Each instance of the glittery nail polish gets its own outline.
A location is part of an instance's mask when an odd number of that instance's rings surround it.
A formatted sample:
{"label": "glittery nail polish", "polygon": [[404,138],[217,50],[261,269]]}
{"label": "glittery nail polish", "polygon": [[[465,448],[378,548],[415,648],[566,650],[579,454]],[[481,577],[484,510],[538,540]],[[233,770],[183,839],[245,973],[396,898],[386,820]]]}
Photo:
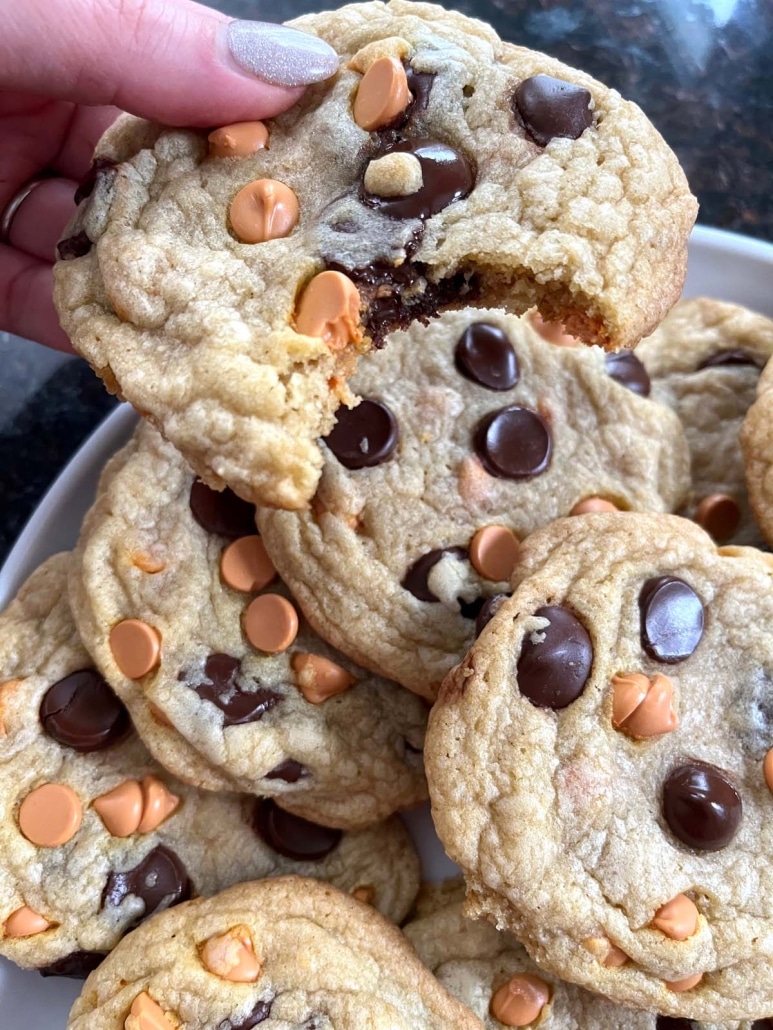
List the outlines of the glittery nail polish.
{"label": "glittery nail polish", "polygon": [[228,25],[228,45],[232,58],[242,69],[271,84],[290,87],[306,85],[324,80],[334,74],[338,70],[339,61],[335,50],[316,36],[277,24],[242,20],[235,20]]}

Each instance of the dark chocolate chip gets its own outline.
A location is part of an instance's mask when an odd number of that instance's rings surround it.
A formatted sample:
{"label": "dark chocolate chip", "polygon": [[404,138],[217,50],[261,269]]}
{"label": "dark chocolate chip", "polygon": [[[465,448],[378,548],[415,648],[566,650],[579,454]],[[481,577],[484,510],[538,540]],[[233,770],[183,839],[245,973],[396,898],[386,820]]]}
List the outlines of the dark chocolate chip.
{"label": "dark chocolate chip", "polygon": [[238,1023],[231,1020],[225,1020],[219,1026],[218,1030],[250,1030],[268,1018],[270,1014],[273,1001],[273,997],[270,1001],[258,1001],[250,1012]]}
{"label": "dark chocolate chip", "polygon": [[381,402],[364,398],[357,407],[350,409],[343,406],[338,409],[336,424],[324,441],[342,465],[348,469],[355,470],[380,465],[391,457],[398,443],[399,433],[397,423],[390,409]]}
{"label": "dark chocolate chip", "polygon": [[93,669],[85,669],[73,673],[52,685],[43,696],[39,709],[39,717],[45,733],[59,743],[83,753],[99,751],[109,747],[124,739],[132,728],[127,710],[98,672]]}
{"label": "dark chocolate chip", "polygon": [[631,391],[642,396],[649,396],[651,388],[651,382],[645,367],[636,355],[629,351],[605,354],[605,362],[608,375],[614,380]]}
{"label": "dark chocolate chip", "polygon": [[248,535],[257,535],[255,523],[255,507],[237,496],[230,488],[220,491],[215,491],[200,480],[196,480],[191,487],[189,503],[191,511],[198,524],[208,532],[233,539]]}
{"label": "dark chocolate chip", "polygon": [[564,607],[547,606],[536,610],[534,616],[549,619],[549,625],[543,629],[527,633],[524,637],[517,667],[518,689],[534,706],[556,709],[565,708],[582,694],[591,671],[594,652],[589,634],[577,617]]}
{"label": "dark chocolate chip", "polygon": [[77,206],[93,193],[98,177],[106,172],[112,172],[116,166],[112,160],[104,158],[99,158],[93,161],[89,170],[79,184],[74,195],[74,201]]}
{"label": "dark chocolate chip", "polygon": [[414,98],[412,107],[409,111],[410,115],[427,110],[431,91],[436,75],[436,73],[418,72],[410,65],[405,65],[406,77],[409,90]]}
{"label": "dark chocolate chip", "polygon": [[643,648],[652,659],[669,664],[675,664],[684,660],[694,653],[702,637],[704,625],[704,610],[701,600],[692,588],[684,581],[675,577],[664,576],[647,580],[642,587],[639,598],[641,625],[641,640]]}
{"label": "dark chocolate chip", "polygon": [[510,479],[525,479],[544,472],[550,464],[552,445],[551,433],[547,424],[537,412],[520,406],[509,406],[489,414],[480,421],[474,432],[473,445],[486,471],[493,476]]}
{"label": "dark chocolate chip", "polygon": [[428,578],[433,567],[447,554],[462,560],[468,558],[469,553],[467,549],[460,547],[450,547],[430,551],[419,558],[410,566],[400,584],[419,600],[429,603],[439,603],[439,598],[429,589]]}
{"label": "dark chocolate chip", "polygon": [[773,1030],[773,1018],[765,1018],[754,1021],[751,1026],[751,1030]]}
{"label": "dark chocolate chip", "polygon": [[381,197],[369,193],[362,187],[360,195],[363,203],[378,210],[389,217],[397,219],[427,219],[445,208],[450,204],[467,196],[474,187],[475,177],[471,164],[463,154],[449,146],[433,139],[418,138],[401,141],[387,146],[378,152],[379,157],[392,153],[409,153],[417,158],[421,166],[423,184],[418,191],[407,196]]}
{"label": "dark chocolate chip", "polygon": [[270,847],[279,854],[297,861],[318,861],[324,858],[334,850],[342,838],[342,831],[321,826],[277,807],[273,800],[267,798],[256,801],[253,812],[252,827],[255,833]]}
{"label": "dark chocolate chip", "polygon": [[692,1030],[693,1024],[691,1021],[683,1018],[658,1015],[656,1021],[656,1030]]}
{"label": "dark chocolate chip", "polygon": [[482,631],[494,616],[502,605],[511,595],[505,593],[501,593],[488,598],[481,610],[476,620],[476,638]]}
{"label": "dark chocolate chip", "polygon": [[80,231],[73,235],[60,241],[57,245],[57,253],[60,260],[70,260],[78,258],[88,253],[93,246],[92,242],[85,231]]}
{"label": "dark chocolate chip", "polygon": [[742,349],[730,349],[720,351],[710,356],[701,362],[697,367],[696,371],[714,367],[739,366],[753,366],[760,367],[758,361],[754,355]]}
{"label": "dark chocolate chip", "polygon": [[486,598],[481,596],[469,601],[467,601],[460,597],[457,600],[462,617],[471,620],[476,620],[486,603]]}
{"label": "dark chocolate chip", "polygon": [[193,888],[184,866],[177,855],[162,844],[154,848],[135,868],[122,872],[110,872],[102,896],[102,907],[118,907],[127,896],[134,896],[144,903],[144,913],[131,924],[132,928],[158,910],[168,908],[191,898]]}
{"label": "dark chocolate chip", "polygon": [[591,96],[589,91],[573,84],[541,73],[525,80],[517,88],[514,97],[514,105],[527,130],[540,146],[545,146],[556,137],[576,139],[592,124],[593,114],[590,108]]}
{"label": "dark chocolate chip", "polygon": [[[282,700],[282,694],[260,687],[252,691],[245,690],[236,682],[241,668],[240,660],[226,654],[218,653],[208,656],[204,668],[205,681],[197,684],[189,683],[201,698],[217,706],[223,714],[223,726],[230,726],[259,721],[269,711]],[[184,672],[178,677],[187,682],[188,678]]]}
{"label": "dark chocolate chip", "polygon": [[74,979],[85,980],[91,972],[99,966],[106,957],[106,953],[82,951],[76,951],[50,964],[37,969],[42,977],[62,977]]}
{"label": "dark chocolate chip", "polygon": [[508,390],[516,385],[519,375],[517,358],[511,342],[504,331],[498,326],[489,323],[481,322],[470,325],[463,333],[455,347],[455,364],[458,371],[467,378],[489,389],[496,390]]}
{"label": "dark chocolate chip", "polygon": [[279,779],[289,783],[295,783],[300,779],[308,775],[308,770],[301,764],[295,760],[291,759],[287,759],[265,774],[265,778],[270,779]]}
{"label": "dark chocolate chip", "polygon": [[666,822],[675,836],[690,847],[702,851],[717,851],[727,846],[738,831],[742,817],[742,801],[740,795],[724,772],[713,766],[702,762],[690,762],[672,771],[664,783],[662,798],[663,814]]}

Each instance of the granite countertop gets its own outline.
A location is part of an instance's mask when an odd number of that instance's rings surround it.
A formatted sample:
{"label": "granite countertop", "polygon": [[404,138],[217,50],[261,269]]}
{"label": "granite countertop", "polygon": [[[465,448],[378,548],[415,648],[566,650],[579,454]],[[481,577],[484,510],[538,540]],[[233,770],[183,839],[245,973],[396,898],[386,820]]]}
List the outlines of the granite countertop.
{"label": "granite countertop", "polygon": [[[492,24],[504,39],[547,52],[590,73],[641,105],[675,150],[701,203],[700,222],[773,241],[773,67],[769,54],[773,40],[773,5],[770,0],[456,0],[455,7]],[[0,561],[44,492],[83,439],[115,405],[86,364],[0,333],[0,485],[4,502],[0,516]],[[234,16],[264,20],[281,20],[332,6],[331,0],[224,0],[211,4]]]}

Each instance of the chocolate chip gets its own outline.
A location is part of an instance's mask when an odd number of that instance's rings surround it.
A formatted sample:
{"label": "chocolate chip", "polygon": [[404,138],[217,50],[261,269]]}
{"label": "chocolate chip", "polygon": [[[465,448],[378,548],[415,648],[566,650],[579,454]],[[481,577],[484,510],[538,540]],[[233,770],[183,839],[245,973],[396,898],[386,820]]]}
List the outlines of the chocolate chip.
{"label": "chocolate chip", "polygon": [[250,1012],[242,1020],[237,1023],[232,1020],[225,1020],[219,1025],[218,1030],[252,1030],[252,1028],[269,1018],[273,1001],[273,997],[270,1001],[258,1001]]}
{"label": "chocolate chip", "polygon": [[253,505],[241,499],[229,488],[222,491],[215,491],[200,480],[196,480],[191,487],[189,503],[192,514],[199,525],[208,532],[233,539],[248,535],[255,535],[257,531],[255,524],[255,509]]}
{"label": "chocolate chip", "polygon": [[751,1025],[751,1030],[773,1030],[773,1018],[764,1018],[754,1021]]}
{"label": "chocolate chip", "polygon": [[78,205],[92,194],[96,185],[99,176],[108,172],[112,173],[116,166],[112,160],[104,158],[99,158],[93,161],[89,170],[79,184],[74,195],[74,203]]}
{"label": "chocolate chip", "polygon": [[106,957],[106,953],[83,951],[76,951],[50,964],[37,969],[42,977],[64,977],[74,979],[86,979],[91,972],[99,966]]}
{"label": "chocolate chip", "polygon": [[642,396],[649,396],[651,388],[651,382],[645,367],[635,354],[627,351],[605,355],[605,363],[608,376],[631,391]]}
{"label": "chocolate chip", "polygon": [[370,194],[362,186],[360,195],[363,203],[378,210],[389,217],[397,219],[427,219],[454,202],[467,196],[475,185],[475,176],[469,160],[460,152],[441,142],[426,138],[416,138],[402,141],[386,146],[377,153],[379,157],[394,153],[409,153],[416,157],[421,166],[423,185],[415,193],[404,196],[382,197]]}
{"label": "chocolate chip", "polygon": [[318,861],[324,858],[334,850],[342,838],[342,831],[321,826],[281,809],[269,798],[256,801],[253,812],[252,823],[253,831],[270,847],[279,854],[296,861]]}
{"label": "chocolate chip", "polygon": [[91,249],[93,245],[91,240],[88,236],[85,231],[80,231],[72,236],[62,240],[57,245],[57,253],[60,260],[70,260],[78,258],[88,253]]}
{"label": "chocolate chip", "polygon": [[455,364],[458,371],[467,378],[489,389],[496,390],[506,390],[515,386],[519,376],[517,358],[512,345],[504,331],[498,326],[488,323],[482,322],[470,325],[463,333],[456,345],[455,352]]}
{"label": "chocolate chip", "polygon": [[486,603],[486,598],[481,596],[476,598],[471,601],[467,601],[463,598],[456,598],[459,605],[460,612],[463,618],[471,620],[476,620]]}
{"label": "chocolate chip", "polygon": [[511,595],[505,593],[501,593],[488,598],[481,610],[476,620],[476,638],[482,631],[498,611],[502,605]]}
{"label": "chocolate chip", "polygon": [[409,116],[427,109],[433,84],[437,73],[417,72],[409,63],[405,68],[408,87],[414,99],[413,104],[409,111]]}
{"label": "chocolate chip", "polygon": [[308,775],[308,770],[298,762],[292,759],[287,759],[265,774],[265,778],[270,779],[279,779],[289,783],[295,783],[300,779]]}
{"label": "chocolate chip", "polygon": [[397,423],[393,414],[388,407],[379,401],[363,399],[357,407],[350,409],[343,406],[338,409],[336,423],[328,436],[324,438],[327,445],[342,465],[351,470],[377,466],[391,457],[397,445],[399,436]]}
{"label": "chocolate chip", "polygon": [[702,637],[704,625],[704,610],[701,600],[692,588],[681,579],[666,576],[649,579],[642,587],[639,598],[641,625],[641,641],[644,649],[651,658],[669,664],[675,664],[684,660],[694,653]]}
{"label": "chocolate chip", "polygon": [[739,366],[753,366],[760,367],[758,361],[754,355],[742,349],[729,349],[720,351],[703,360],[697,367],[696,371],[714,367]]}
{"label": "chocolate chip", "polygon": [[518,689],[534,706],[556,709],[564,708],[578,698],[584,690],[593,663],[593,647],[588,633],[578,618],[563,606],[546,606],[537,610],[533,615],[550,620],[547,627],[527,633],[524,638],[517,667]]}
{"label": "chocolate chip", "polygon": [[691,1021],[683,1018],[658,1015],[656,1021],[656,1030],[692,1030],[693,1024]]}
{"label": "chocolate chip", "polygon": [[103,908],[119,906],[126,897],[133,896],[144,902],[144,913],[131,924],[131,928],[160,909],[166,909],[191,898],[193,887],[184,866],[176,854],[160,844],[155,848],[134,868],[124,872],[110,872],[103,892],[101,903]]}
{"label": "chocolate chip", "polygon": [[690,762],[672,771],[663,785],[662,805],[665,821],[675,836],[690,847],[700,851],[717,851],[728,845],[738,831],[742,817],[742,802],[739,794],[725,773],[711,765],[699,762]]}
{"label": "chocolate chip", "polygon": [[573,84],[541,73],[525,80],[517,88],[514,97],[514,105],[527,130],[540,146],[545,146],[556,137],[576,139],[592,124],[593,114],[590,108],[591,96],[589,91]]}
{"label": "chocolate chip", "polygon": [[82,753],[100,751],[123,740],[132,728],[127,710],[98,672],[93,669],[85,669],[73,673],[53,684],[43,696],[39,709],[39,717],[45,733],[59,743]]}
{"label": "chocolate chip", "polygon": [[446,554],[464,560],[470,555],[467,549],[460,547],[450,547],[430,551],[419,558],[410,566],[400,584],[419,600],[429,603],[439,603],[439,598],[429,589],[428,578],[432,569]]}
{"label": "chocolate chip", "polygon": [[545,471],[550,464],[552,445],[551,435],[547,424],[538,413],[520,406],[510,406],[488,414],[480,421],[474,432],[473,445],[486,471],[493,476],[510,479],[520,479],[529,478]]}
{"label": "chocolate chip", "polygon": [[[217,653],[211,655],[206,659],[204,670],[206,681],[197,684],[189,683],[202,700],[210,702],[219,708],[223,715],[223,726],[239,725],[258,721],[282,699],[282,694],[260,687],[252,691],[245,690],[236,682],[241,669],[241,660],[225,654]],[[188,676],[183,672],[179,678],[188,683]]]}

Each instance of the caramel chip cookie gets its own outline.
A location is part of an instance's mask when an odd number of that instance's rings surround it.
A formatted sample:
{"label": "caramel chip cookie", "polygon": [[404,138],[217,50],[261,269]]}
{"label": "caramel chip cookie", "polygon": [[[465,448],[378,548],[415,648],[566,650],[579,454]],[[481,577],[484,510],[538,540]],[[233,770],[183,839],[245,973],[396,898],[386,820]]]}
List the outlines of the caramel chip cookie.
{"label": "caramel chip cookie", "polygon": [[294,876],[238,886],[210,899],[189,902],[150,921],[122,942],[87,982],[69,1017],[68,1030],[171,1030],[181,1027],[214,1027],[247,1030],[259,1024],[269,1030],[448,1030],[481,1030],[478,1020],[446,992],[422,964],[402,934],[369,906],[326,885]]}
{"label": "caramel chip cookie", "polygon": [[[745,463],[746,477],[749,499],[759,527],[768,544],[773,547],[773,364],[768,364],[758,381],[755,401],[750,408],[741,428],[740,437]],[[769,328],[772,322],[764,320]]]}
{"label": "caramel chip cookie", "polygon": [[144,742],[164,765],[185,780],[210,789],[237,790],[275,798],[280,807],[313,821],[348,829],[367,825],[426,798],[422,753],[427,711],[423,702],[399,686],[363,671],[323,642],[306,624],[286,589],[280,583],[255,526],[255,509],[228,491],[219,494],[197,480],[175,448],[146,422],[105,470],[95,505],[84,521],[72,575],[73,606],[81,636],[103,674],[125,702]]}
{"label": "caramel chip cookie", "polygon": [[93,173],[78,193],[82,204],[59,247],[56,301],[64,329],[110,390],[125,397],[183,451],[199,475],[214,488],[230,487],[252,502],[292,509],[303,507],[313,495],[323,464],[317,438],[331,429],[338,404],[355,402],[345,383],[360,351],[381,343],[386,333],[464,302],[500,304],[520,313],[533,304],[589,342],[628,347],[656,326],[679,295],[685,272],[686,243],[697,209],[676,158],[639,108],[589,77],[550,58],[501,41],[486,25],[436,6],[393,0],[389,4],[365,3],[298,19],[292,25],[326,39],[342,58],[338,75],[308,90],[296,107],[268,122],[224,126],[211,133],[164,128],[125,117],[99,143]]}
{"label": "caramel chip cookie", "polygon": [[669,512],[681,504],[689,488],[687,443],[677,416],[648,397],[649,383],[645,369],[632,353],[605,356],[599,348],[565,348],[546,343],[527,320],[492,310],[463,309],[392,335],[386,347],[363,358],[353,384],[364,399],[356,409],[339,408],[337,424],[325,442],[325,469],[311,511],[298,513],[261,510],[258,519],[270,553],[316,630],[355,660],[429,698],[473,640],[475,621],[487,599],[507,589],[522,538],[554,518],[599,507]]}
{"label": "caramel chip cookie", "polygon": [[704,1022],[756,1018],[773,1012],[773,742],[772,670],[773,566],[766,555],[747,547],[722,554],[700,527],[673,515],[601,514],[559,521],[530,537],[523,548],[512,597],[500,606],[462,663],[447,677],[430,720],[426,760],[435,822],[441,841],[466,874],[469,914],[485,916],[516,933],[534,959],[551,972],[623,1003]]}
{"label": "caramel chip cookie", "polygon": [[641,342],[635,352],[646,367],[652,382],[652,396],[673,408],[682,421],[690,447],[692,487],[691,499],[684,513],[697,521],[719,543],[760,546],[763,542],[748,501],[739,431],[753,401],[761,373],[773,351],[773,321],[740,306],[705,298],[679,302],[654,334]]}
{"label": "caramel chip cookie", "polygon": [[363,891],[374,906],[396,921],[404,917],[418,889],[418,859],[405,830],[397,820],[346,835],[306,821],[275,807],[272,801],[200,791],[175,779],[152,759],[132,729],[128,713],[93,665],[78,637],[65,596],[70,556],[59,555],[40,566],[0,618],[0,953],[22,966],[37,968],[50,975],[86,976],[127,931],[149,915],[199,894],[207,895],[240,881],[294,872],[331,881],[346,891]]}

